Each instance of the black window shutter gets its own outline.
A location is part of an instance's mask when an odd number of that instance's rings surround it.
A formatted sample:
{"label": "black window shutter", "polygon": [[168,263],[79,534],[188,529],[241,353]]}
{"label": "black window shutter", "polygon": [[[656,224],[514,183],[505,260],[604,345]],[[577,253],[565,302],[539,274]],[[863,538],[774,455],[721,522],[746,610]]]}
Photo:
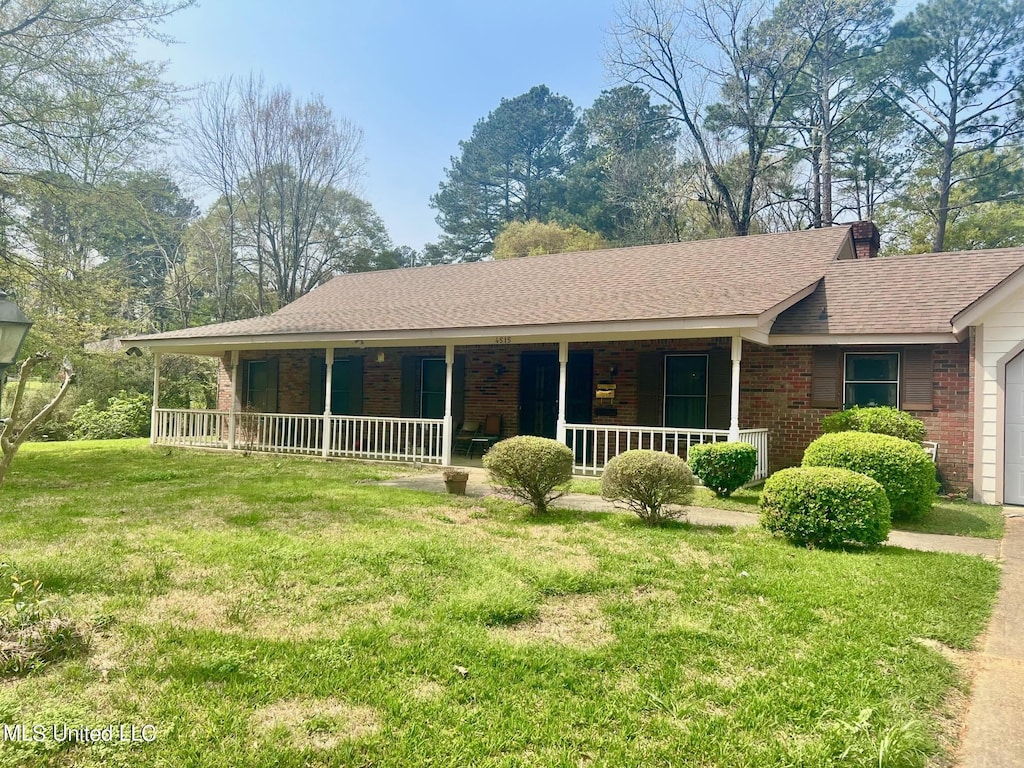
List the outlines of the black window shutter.
{"label": "black window shutter", "polygon": [[[248,386],[249,384],[249,360],[240,360],[237,369],[236,374],[239,378],[237,389],[238,402],[241,409],[251,407],[252,403],[250,403]],[[234,407],[233,399],[230,407]]]}
{"label": "black window shutter", "polygon": [[710,350],[708,354],[708,363],[707,380],[708,384],[707,417],[706,429],[728,429],[730,425],[731,405],[731,380],[732,374],[731,351],[719,348]]}
{"label": "black window shutter", "polygon": [[664,354],[659,352],[640,352],[637,356],[637,424],[643,426],[662,426],[664,417]]}
{"label": "black window shutter", "polygon": [[902,391],[901,405],[903,410],[933,410],[933,379],[932,348],[923,346],[906,347],[903,352],[901,377]]}
{"label": "black window shutter", "polygon": [[326,363],[325,358],[314,356],[310,358],[309,395],[309,412],[312,414],[323,414],[325,406]]}
{"label": "black window shutter", "polygon": [[420,371],[420,357],[413,355],[408,355],[401,358],[401,395],[400,400],[401,410],[400,415],[404,418],[414,418],[418,416],[419,408],[418,396]]}
{"label": "black window shutter", "polygon": [[279,358],[275,358],[267,359],[267,403],[268,411],[272,413],[280,413],[279,394]]}
{"label": "black window shutter", "polygon": [[812,366],[811,407],[819,408],[840,408],[843,400],[840,364],[840,354],[838,348],[824,347],[813,349]]}
{"label": "black window shutter", "polygon": [[455,427],[463,423],[465,410],[465,386],[466,356],[462,354],[455,355],[453,367],[452,408],[452,422]]}
{"label": "black window shutter", "polygon": [[363,376],[364,362],[365,358],[361,356],[348,357],[349,389],[349,415],[363,415]]}

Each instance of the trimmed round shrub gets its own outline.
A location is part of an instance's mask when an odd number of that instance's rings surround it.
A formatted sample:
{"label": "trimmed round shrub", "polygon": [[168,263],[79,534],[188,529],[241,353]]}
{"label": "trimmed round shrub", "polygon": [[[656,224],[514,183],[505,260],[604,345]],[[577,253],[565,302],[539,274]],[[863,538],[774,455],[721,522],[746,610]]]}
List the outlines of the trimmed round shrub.
{"label": "trimmed round shrub", "polygon": [[717,442],[694,445],[689,448],[688,457],[689,465],[693,473],[700,478],[704,486],[709,487],[718,497],[726,497],[752,479],[757,466],[757,451],[755,447],[745,442]]}
{"label": "trimmed round shrub", "polygon": [[500,490],[532,506],[534,513],[541,514],[546,512],[550,502],[565,493],[564,486],[571,480],[574,458],[572,451],[566,445],[555,440],[533,436],[517,436],[496,443],[483,457],[484,467],[488,469],[492,483]]}
{"label": "trimmed round shrub", "polygon": [[678,457],[664,452],[648,450],[629,450],[611,459],[606,466],[601,479],[601,494],[603,498],[624,503],[649,525],[657,525],[679,516],[682,512],[666,506],[688,504],[692,497],[694,478],[687,463]]}
{"label": "trimmed round shrub", "polygon": [[879,482],[884,489],[889,501],[894,519],[919,517],[930,510],[938,489],[935,474],[935,465],[920,445],[888,435],[851,431],[823,435],[813,441],[805,451],[802,463],[804,467],[818,466],[839,467],[862,473]]}
{"label": "trimmed round shrub", "polygon": [[851,431],[866,432],[889,435],[920,444],[925,437],[925,427],[922,421],[911,414],[892,407],[872,407],[862,408],[855,406],[850,409],[831,414],[823,418],[821,424],[824,433]]}
{"label": "trimmed round shrub", "polygon": [[800,467],[781,470],[766,479],[760,501],[760,523],[766,530],[783,535],[795,543],[827,547],[836,547],[851,543],[875,546],[885,541],[890,529],[890,505],[882,485],[864,474],[845,469],[832,467]]}

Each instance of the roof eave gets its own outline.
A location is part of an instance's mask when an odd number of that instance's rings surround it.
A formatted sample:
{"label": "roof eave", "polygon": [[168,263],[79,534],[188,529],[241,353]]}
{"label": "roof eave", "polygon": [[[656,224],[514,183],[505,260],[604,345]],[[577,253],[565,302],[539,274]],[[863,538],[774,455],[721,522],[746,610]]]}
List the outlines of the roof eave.
{"label": "roof eave", "polygon": [[899,344],[937,344],[956,343],[962,340],[956,333],[931,331],[927,332],[900,332],[886,333],[882,332],[864,333],[818,333],[796,334],[770,334],[769,344],[773,346],[792,345],[800,346],[811,345],[876,346]]}
{"label": "roof eave", "polygon": [[972,325],[976,325],[988,312],[1022,287],[1024,287],[1024,266],[1021,266],[959,312],[952,317],[951,324],[956,333],[965,333]]}
{"label": "roof eave", "polygon": [[346,332],[311,332],[162,338],[138,337],[124,339],[125,344],[150,348],[155,351],[212,354],[231,349],[293,349],[330,346],[343,347],[418,346],[447,344],[505,344],[568,340],[617,340],[730,335],[734,333],[754,334],[763,328],[759,314],[709,317],[506,326]]}

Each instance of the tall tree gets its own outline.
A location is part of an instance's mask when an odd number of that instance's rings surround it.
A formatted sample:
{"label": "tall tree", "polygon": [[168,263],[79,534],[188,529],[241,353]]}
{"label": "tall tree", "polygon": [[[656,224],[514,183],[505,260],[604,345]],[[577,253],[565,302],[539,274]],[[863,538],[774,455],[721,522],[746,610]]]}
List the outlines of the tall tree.
{"label": "tall tree", "polygon": [[679,167],[676,158],[676,145],[679,135],[678,123],[672,119],[668,105],[652,105],[649,94],[634,84],[603,91],[591,107],[584,111],[572,132],[573,163],[568,172],[563,212],[557,217],[599,233],[608,240],[620,244],[663,242],[676,238]]}
{"label": "tall tree", "polygon": [[918,129],[917,144],[936,170],[928,207],[933,218],[932,251],[944,251],[953,193],[958,185],[972,183],[970,157],[1017,139],[1024,129],[1024,70],[1019,63],[1024,59],[1024,3],[1020,0],[927,0],[893,27],[887,50],[893,74],[885,80],[886,91]]}
{"label": "tall tree", "polygon": [[811,41],[810,53],[791,98],[790,124],[802,139],[810,167],[810,203],[812,226],[832,226],[836,214],[834,196],[835,156],[849,131],[847,124],[863,112],[877,92],[877,83],[871,78],[868,63],[887,34],[894,0],[782,0],[773,13],[784,24],[797,23],[797,31]]}
{"label": "tall tree", "polygon": [[834,148],[833,163],[833,179],[845,209],[853,213],[858,220],[873,220],[882,204],[898,196],[913,168],[915,155],[908,138],[911,134],[911,126],[902,111],[881,95],[877,95],[845,117],[841,132],[841,139]]}
{"label": "tall tree", "polygon": [[438,210],[437,220],[444,233],[437,247],[451,260],[477,260],[491,253],[494,239],[501,227],[511,221],[544,220],[559,202],[567,158],[567,136],[575,121],[573,106],[569,99],[553,93],[543,84],[516,98],[502,100],[496,109],[476,124],[469,139],[460,143],[461,155],[453,158],[438,192],[431,198],[431,205]]}
{"label": "tall tree", "polygon": [[[944,244],[946,250],[984,249],[1024,245],[1024,199],[1020,196],[1024,185],[1024,148],[1019,144],[1009,148],[975,153],[965,160],[960,176],[964,179],[950,191],[949,211]],[[892,239],[892,246],[902,252],[924,253],[933,250],[935,211],[922,206],[922,201],[934,200],[934,167],[922,165],[915,169],[902,193],[882,207],[882,216]]]}
{"label": "tall tree", "polygon": [[105,209],[93,245],[103,259],[102,269],[113,277],[119,278],[136,298],[138,307],[133,313],[136,318],[145,320],[148,326],[156,330],[185,326],[189,318],[188,305],[182,286],[185,257],[184,238],[188,228],[199,213],[194,202],[182,193],[177,183],[166,172],[136,171],[118,182],[104,185]]}
{"label": "tall tree", "polygon": [[163,66],[134,59],[134,41],[140,37],[159,38],[158,27],[169,15],[192,4],[192,0],[11,0],[0,4],[0,173],[31,173],[44,169],[92,184],[103,170],[123,167],[136,158],[142,147],[165,122],[168,104],[175,91],[163,81]]}
{"label": "tall tree", "polygon": [[[816,42],[818,30],[804,30],[796,34],[797,19],[782,13],[772,14],[771,4],[750,4],[742,0],[629,0],[623,7],[611,39],[609,57],[613,70],[629,83],[644,87],[672,108],[672,116],[679,121],[702,173],[713,193],[706,203],[717,206],[735,235],[749,234],[756,214],[756,196],[759,179],[776,160],[771,152],[779,143],[783,112]],[[740,173],[735,173],[737,160],[741,161]]]}
{"label": "tall tree", "polygon": [[228,248],[253,275],[256,295],[253,309],[260,314],[273,310],[307,292],[338,269],[336,255],[326,246],[342,201],[352,193],[362,170],[361,131],[347,120],[337,118],[318,96],[308,101],[296,100],[287,88],[268,88],[260,78],[252,76],[240,83],[229,81],[209,87],[196,103],[192,120],[195,130],[186,147],[187,166],[196,179],[221,196],[221,204],[227,215]]}

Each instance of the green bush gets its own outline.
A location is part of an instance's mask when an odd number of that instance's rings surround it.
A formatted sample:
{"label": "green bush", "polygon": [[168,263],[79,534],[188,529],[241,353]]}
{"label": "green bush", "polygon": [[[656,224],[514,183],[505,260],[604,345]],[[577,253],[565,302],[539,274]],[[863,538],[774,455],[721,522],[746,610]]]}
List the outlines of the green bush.
{"label": "green bush", "polygon": [[680,512],[665,508],[670,504],[687,504],[692,498],[694,479],[687,463],[678,457],[667,453],[649,450],[629,450],[611,459],[606,466],[601,479],[601,496],[606,499],[623,502],[647,524],[656,525],[678,516]]}
{"label": "green bush", "polygon": [[875,546],[885,541],[890,529],[891,508],[882,485],[864,474],[845,469],[832,467],[801,467],[781,470],[766,480],[760,500],[760,522],[764,528],[774,533],[779,533],[795,543],[834,547],[852,543]]}
{"label": "green bush", "polygon": [[699,477],[704,485],[712,490],[718,497],[726,497],[752,479],[757,467],[757,452],[755,447],[745,442],[718,442],[690,446],[688,457],[689,465],[693,473]]}
{"label": "green bush", "polygon": [[77,408],[70,421],[72,439],[84,440],[89,439],[116,439],[149,435],[152,397],[147,394],[129,394],[123,391],[116,396],[109,399],[106,410],[100,410],[94,400],[90,400]]}
{"label": "green bush", "polygon": [[879,482],[884,488],[890,504],[893,518],[912,518],[921,516],[930,510],[938,488],[935,476],[935,465],[920,445],[893,436],[853,431],[848,431],[823,435],[811,443],[806,450],[802,462],[803,467],[820,466],[839,467],[863,473]]}
{"label": "green bush", "polygon": [[574,457],[572,451],[565,445],[557,441],[535,436],[517,436],[496,443],[483,457],[484,467],[488,469],[493,484],[514,497],[532,506],[535,513],[541,514],[547,511],[549,502],[561,496],[565,491],[563,487],[571,480]]}
{"label": "green bush", "polygon": [[823,418],[821,424],[824,433],[851,431],[865,432],[889,435],[920,444],[925,437],[925,428],[923,422],[911,414],[891,407],[872,407],[862,408],[855,406],[850,409],[831,414]]}

